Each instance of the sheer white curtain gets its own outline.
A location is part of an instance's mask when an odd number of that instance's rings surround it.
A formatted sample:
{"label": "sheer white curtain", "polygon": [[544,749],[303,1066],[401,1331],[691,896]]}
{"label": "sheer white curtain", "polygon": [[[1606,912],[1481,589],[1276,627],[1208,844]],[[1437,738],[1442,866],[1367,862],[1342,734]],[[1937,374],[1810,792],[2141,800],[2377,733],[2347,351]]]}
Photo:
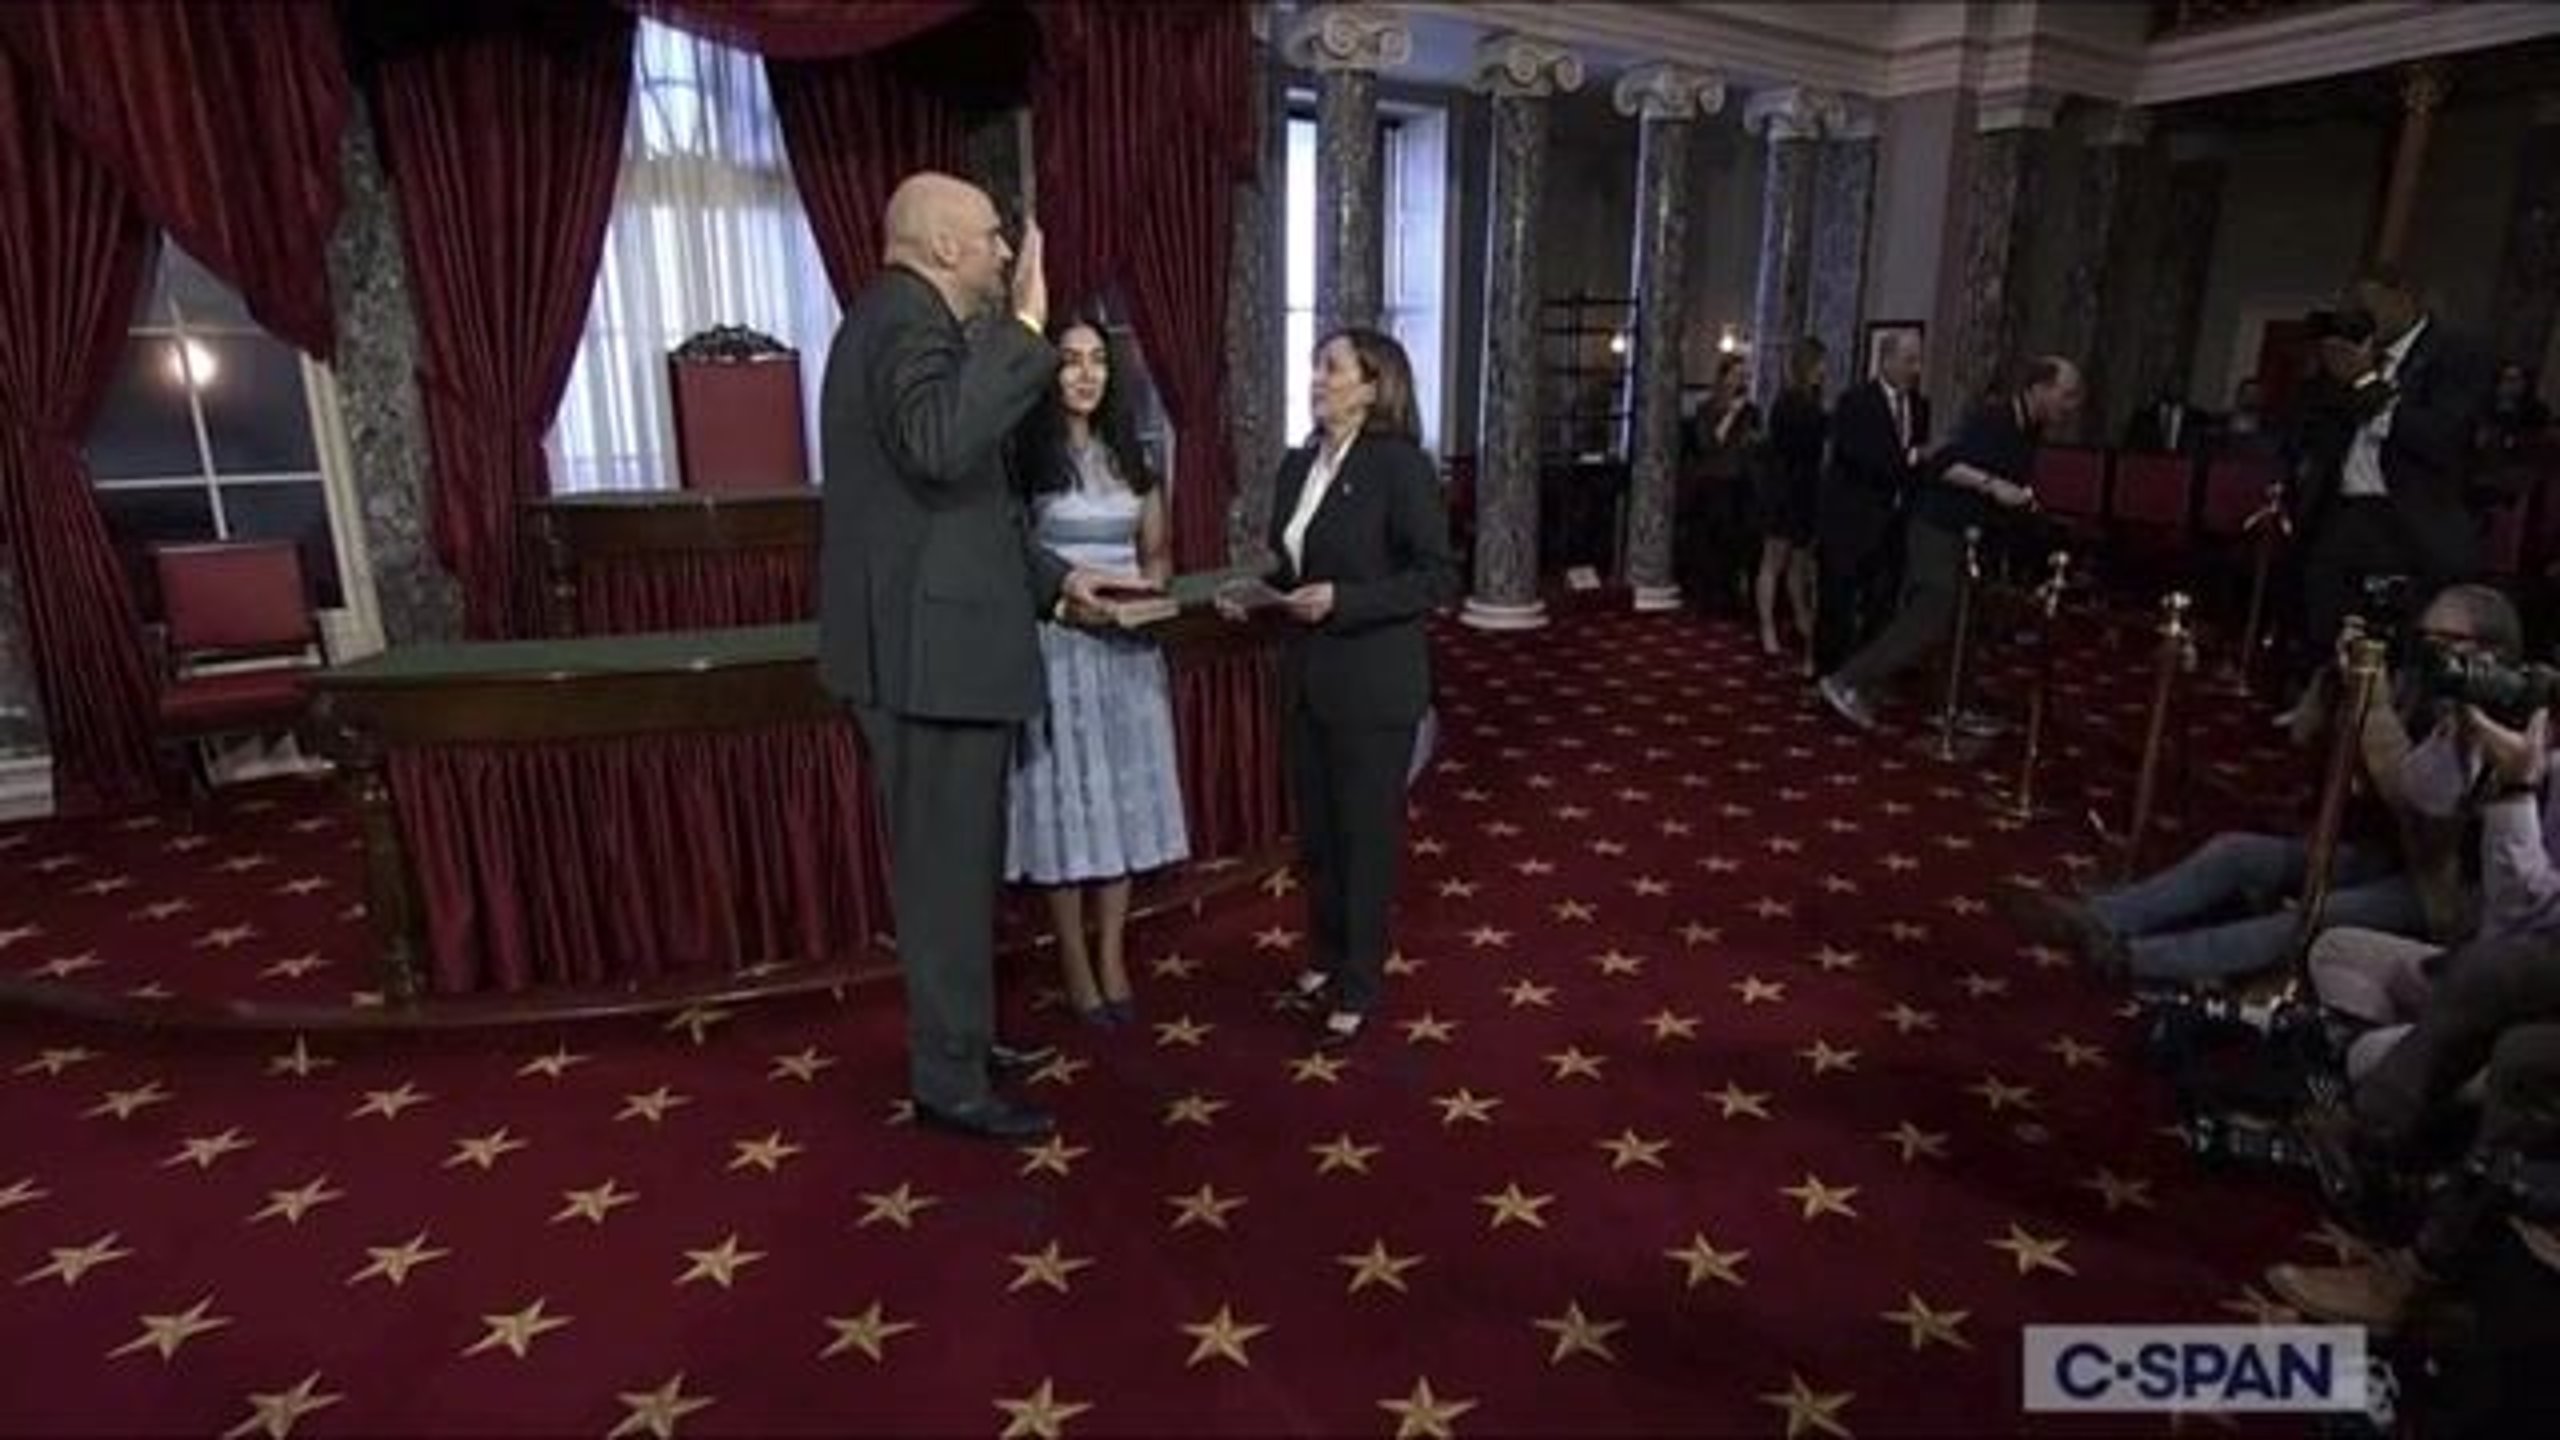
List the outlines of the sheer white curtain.
{"label": "sheer white curtain", "polygon": [[549,440],[555,492],[670,488],[678,484],[665,364],[668,351],[715,324],[743,325],[770,334],[799,352],[813,465],[817,389],[839,312],[794,184],[761,63],[756,57],[644,20],[639,26],[630,119],[614,211],[580,348]]}

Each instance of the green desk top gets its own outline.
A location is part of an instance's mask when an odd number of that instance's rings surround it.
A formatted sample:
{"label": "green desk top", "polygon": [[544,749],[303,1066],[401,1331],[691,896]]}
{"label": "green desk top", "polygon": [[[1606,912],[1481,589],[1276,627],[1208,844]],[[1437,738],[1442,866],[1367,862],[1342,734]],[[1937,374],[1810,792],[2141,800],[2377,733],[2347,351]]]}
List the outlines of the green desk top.
{"label": "green desk top", "polygon": [[320,684],[391,685],[443,681],[465,676],[514,679],[713,670],[733,667],[811,661],[815,657],[816,625],[804,622],[787,625],[518,641],[436,643],[401,647],[324,672]]}

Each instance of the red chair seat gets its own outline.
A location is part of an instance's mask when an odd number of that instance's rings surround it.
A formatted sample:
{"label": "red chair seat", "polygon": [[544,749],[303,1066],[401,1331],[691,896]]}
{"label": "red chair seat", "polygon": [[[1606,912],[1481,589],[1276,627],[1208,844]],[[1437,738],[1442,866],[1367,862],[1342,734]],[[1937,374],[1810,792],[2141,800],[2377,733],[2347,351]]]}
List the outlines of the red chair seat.
{"label": "red chair seat", "polygon": [[2206,534],[2225,540],[2243,535],[2247,521],[2265,506],[2269,489],[2281,479],[2281,469],[2273,460],[2252,456],[2216,457],[2207,467],[2201,523]]}
{"label": "red chair seat", "polygon": [[2118,523],[2183,536],[2188,524],[2194,477],[2193,461],[2182,455],[2125,454],[2118,458],[2113,499],[2113,517]]}
{"label": "red chair seat", "polygon": [[2106,467],[2105,453],[2093,450],[2061,447],[2045,447],[2036,452],[2032,482],[2041,511],[2067,521],[2095,521],[2103,514]]}
{"label": "red chair seat", "polygon": [[182,677],[169,682],[160,695],[159,715],[163,731],[200,735],[261,728],[288,729],[299,723],[308,705],[308,669],[258,669]]}

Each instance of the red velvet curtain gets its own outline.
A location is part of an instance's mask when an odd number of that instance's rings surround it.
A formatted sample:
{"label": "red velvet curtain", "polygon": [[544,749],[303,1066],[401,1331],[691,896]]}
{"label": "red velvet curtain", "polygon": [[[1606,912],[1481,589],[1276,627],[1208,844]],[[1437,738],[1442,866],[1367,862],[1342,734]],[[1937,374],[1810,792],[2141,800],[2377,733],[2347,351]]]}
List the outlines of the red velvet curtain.
{"label": "red velvet curtain", "polygon": [[340,206],[340,144],[350,102],[334,8],[324,0],[268,0],[198,6],[151,0],[45,0],[0,5],[0,47],[14,53],[52,114],[131,195],[132,203],[239,293],[262,325],[318,357],[330,355],[335,331],[325,254]]}
{"label": "red velvet curtain", "polygon": [[17,63],[0,53],[0,529],[11,548],[53,756],[56,810],[74,814],[147,801],[156,790],[151,739],[152,687],[133,599],[98,512],[81,445],[121,354],[148,243],[147,224],[122,185],[59,127]]}
{"label": "red velvet curtain", "polygon": [[1176,565],[1186,571],[1225,563],[1225,519],[1235,469],[1223,409],[1224,322],[1234,184],[1251,173],[1251,36],[1247,7],[1225,3],[1104,3],[1100,0],[1062,0],[1041,9],[1045,65],[1034,86],[1040,192],[1052,292],[1064,310],[1085,304],[1116,283],[1126,294],[1148,362],[1179,437],[1172,501]]}
{"label": "red velvet curtain", "polygon": [[807,623],[816,617],[817,556],[813,549],[776,547],[716,552],[678,551],[601,558],[578,567],[576,634],[599,635]]}
{"label": "red velvet curtain", "polygon": [[977,6],[977,0],[732,0],[618,0],[625,8],[713,41],[774,60],[808,60],[858,56],[893,45],[953,19]]}
{"label": "red velvet curtain", "polygon": [[1188,836],[1194,859],[1236,858],[1275,847],[1290,831],[1277,645],[1258,644],[1210,651],[1172,649],[1167,662]]}
{"label": "red velvet curtain", "polygon": [[540,24],[504,27],[387,61],[380,74],[380,118],[421,330],[420,387],[433,454],[432,519],[440,556],[461,584],[469,633],[489,637],[533,629],[538,609],[524,592],[518,518],[520,501],[550,493],[543,440],[562,395],[591,298],[619,168],[630,83],[633,22],[625,12],[599,8],[566,25],[556,13]]}
{"label": "red velvet curtain", "polygon": [[847,304],[880,266],[881,218],[892,189],[903,176],[925,167],[955,171],[963,165],[965,138],[956,108],[878,56],[793,61],[767,57],[766,71],[795,179],[817,245],[838,299]]}

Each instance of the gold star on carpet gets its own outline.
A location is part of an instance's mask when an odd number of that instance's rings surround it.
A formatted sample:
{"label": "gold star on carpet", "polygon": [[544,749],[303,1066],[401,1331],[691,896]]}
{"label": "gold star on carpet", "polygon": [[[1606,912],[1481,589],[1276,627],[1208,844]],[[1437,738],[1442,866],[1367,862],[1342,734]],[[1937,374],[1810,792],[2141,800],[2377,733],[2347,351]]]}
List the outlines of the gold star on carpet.
{"label": "gold star on carpet", "polygon": [[1095,1263],[1091,1258],[1070,1256],[1064,1253],[1057,1241],[1051,1240],[1040,1252],[1012,1254],[1007,1257],[1019,1270],[1007,1289],[1010,1294],[1034,1284],[1044,1285],[1063,1295],[1070,1291],[1070,1278],[1074,1273]]}
{"label": "gold star on carpet", "polygon": [[1239,1321],[1232,1314],[1230,1306],[1222,1304],[1214,1316],[1203,1322],[1180,1325],[1180,1331],[1194,1339],[1195,1343],[1186,1362],[1186,1368],[1193,1368],[1210,1359],[1224,1359],[1241,1368],[1251,1368],[1245,1347],[1255,1338],[1268,1331],[1269,1325]]}
{"label": "gold star on carpet", "polygon": [[1384,1148],[1375,1144],[1361,1145],[1345,1132],[1330,1142],[1309,1146],[1309,1151],[1318,1157],[1317,1174],[1322,1175],[1343,1169],[1363,1174],[1368,1173],[1368,1162]]}
{"label": "gold star on carpet", "polygon": [[614,1210],[637,1199],[637,1192],[620,1190],[615,1179],[609,1177],[604,1183],[589,1189],[563,1191],[564,1206],[550,1217],[550,1223],[560,1223],[573,1219],[583,1219],[595,1224],[602,1224]]}
{"label": "gold star on carpet", "polygon": [[1639,896],[1656,897],[1668,895],[1672,888],[1669,883],[1653,876],[1639,876],[1629,880],[1629,885],[1633,892]]}
{"label": "gold star on carpet", "polygon": [[1921,1155],[1934,1159],[1946,1159],[1945,1147],[1947,1139],[1946,1133],[1923,1131],[1907,1120],[1898,1124],[1893,1131],[1885,1132],[1883,1138],[1897,1147],[1904,1163],[1908,1164]]}
{"label": "gold star on carpet", "polygon": [[1381,1240],[1373,1240],[1371,1247],[1361,1254],[1335,1256],[1336,1262],[1353,1270],[1346,1293],[1356,1294],[1374,1284],[1405,1292],[1404,1273],[1424,1262],[1425,1257],[1420,1255],[1399,1256],[1388,1251]]}
{"label": "gold star on carpet", "polygon": [[1037,1146],[1018,1147],[1019,1153],[1026,1157],[1017,1174],[1024,1176],[1045,1172],[1055,1174],[1063,1178],[1070,1176],[1074,1161],[1089,1153],[1090,1147],[1068,1145],[1063,1135],[1054,1135]]}
{"label": "gold star on carpet", "polygon": [[2093,1174],[2079,1182],[2079,1188],[2093,1190],[2101,1196],[2108,1213],[2112,1214],[2128,1206],[2141,1209],[2154,1208],[2149,1192],[2150,1182],[2147,1178],[2119,1176],[2103,1166]]}
{"label": "gold star on carpet", "polygon": [[235,1126],[215,1135],[186,1138],[179,1150],[160,1161],[162,1169],[193,1163],[199,1170],[208,1170],[223,1157],[252,1147],[254,1141],[244,1138]]}
{"label": "gold star on carpet", "polygon": [[1512,1008],[1534,1007],[1550,1008],[1557,988],[1553,986],[1537,984],[1524,977],[1513,982],[1502,991]]}
{"label": "gold star on carpet", "polygon": [[1644,963],[1644,958],[1613,949],[1590,958],[1590,963],[1605,977],[1628,977],[1641,973]]}
{"label": "gold star on carpet", "polygon": [[1827,945],[1818,948],[1811,957],[1815,965],[1826,973],[1857,969],[1862,958],[1858,952]]}
{"label": "gold star on carpet", "polygon": [[1642,1023],[1651,1031],[1652,1037],[1657,1043],[1675,1039],[1695,1039],[1700,1021],[1698,1016],[1678,1014],[1666,1008],[1646,1018]]}
{"label": "gold star on carpet", "polygon": [[1409,1044],[1435,1043],[1446,1044],[1451,1042],[1457,1023],[1439,1018],[1434,1013],[1427,1011],[1421,1016],[1402,1022]]}
{"label": "gold star on carpet", "polygon": [[458,1138],[454,1143],[455,1150],[443,1163],[442,1168],[450,1169],[472,1164],[485,1172],[493,1169],[497,1160],[510,1153],[527,1147],[528,1142],[513,1136],[507,1128],[503,1126],[484,1135]]}
{"label": "gold star on carpet", "polygon": [[1559,1081],[1575,1077],[1601,1080],[1605,1057],[1590,1055],[1575,1047],[1545,1055],[1543,1059],[1554,1071],[1551,1078]]}
{"label": "gold star on carpet", "polygon": [[450,1250],[428,1247],[428,1232],[422,1232],[396,1247],[366,1247],[370,1263],[365,1268],[351,1275],[345,1283],[350,1287],[377,1276],[395,1287],[403,1285],[411,1269],[449,1256]]}
{"label": "gold star on carpet", "polygon": [[1851,1219],[1859,1218],[1858,1213],[1850,1203],[1860,1191],[1858,1186],[1831,1187],[1809,1172],[1803,1181],[1792,1187],[1781,1187],[1780,1193],[1798,1201],[1802,1208],[1801,1218],[1809,1222],[1825,1214],[1834,1214]]}
{"label": "gold star on carpet", "polygon": [[912,1231],[915,1216],[939,1203],[938,1196],[916,1193],[908,1182],[903,1182],[893,1191],[864,1193],[858,1196],[865,1208],[857,1223],[857,1228],[866,1228],[876,1223],[890,1224],[901,1230]]}
{"label": "gold star on carpet", "polygon": [[1785,996],[1784,982],[1771,982],[1756,976],[1747,976],[1727,987],[1735,991],[1744,1005],[1755,1005],[1763,1003],[1782,1003]]}
{"label": "gold star on carpet", "polygon": [[1427,1377],[1419,1377],[1409,1395],[1400,1399],[1384,1399],[1376,1403],[1398,1419],[1396,1440],[1454,1440],[1453,1421],[1477,1407],[1477,1400],[1464,1398],[1443,1399],[1435,1395]]}
{"label": "gold star on carpet", "polygon": [[1198,1048],[1202,1040],[1216,1028],[1214,1024],[1198,1022],[1185,1015],[1174,1020],[1155,1023],[1156,1044],[1161,1048],[1179,1045],[1190,1048]]}
{"label": "gold star on carpet", "polygon": [[918,1323],[888,1319],[879,1301],[873,1301],[862,1313],[847,1317],[824,1317],[824,1323],[834,1334],[834,1338],[820,1354],[822,1360],[857,1349],[876,1364],[885,1361],[885,1341],[919,1328]]}
{"label": "gold star on carpet", "polygon": [[2009,984],[2007,978],[1984,975],[1979,972],[1969,972],[1959,978],[1957,983],[1967,994],[1969,998],[1977,1000],[2004,995],[2008,992]]}
{"label": "gold star on carpet", "polygon": [[1854,1049],[1836,1049],[1818,1037],[1811,1046],[1796,1053],[1810,1063],[1814,1075],[1819,1076],[1836,1071],[1853,1071],[1861,1053]]}
{"label": "gold star on carpet", "polygon": [[685,1031],[695,1046],[703,1045],[710,1030],[730,1019],[733,1012],[716,1006],[706,1005],[693,1005],[681,1010],[661,1026],[665,1032]]}
{"label": "gold star on carpet", "polygon": [[462,1353],[465,1359],[502,1346],[519,1359],[526,1358],[533,1341],[543,1334],[568,1326],[574,1317],[546,1314],[547,1297],[540,1297],[514,1313],[484,1315],[480,1317],[488,1332]]}
{"label": "gold star on carpet", "polygon": [[1596,1146],[1611,1156],[1613,1173],[1638,1165],[1662,1170],[1660,1155],[1669,1145],[1669,1140],[1647,1140],[1640,1137],[1631,1129],[1625,1129],[1617,1137],[1596,1142]]}
{"label": "gold star on carpet", "polygon": [[1551,904],[1551,915],[1560,922],[1589,923],[1595,919],[1595,910],[1590,904],[1577,900],[1564,900]]}
{"label": "gold star on carpet", "polygon": [[1883,1312],[1880,1318],[1906,1328],[1910,1350],[1920,1351],[1933,1342],[1968,1350],[1974,1347],[1961,1333],[1960,1328],[1969,1316],[1969,1312],[1958,1310],[1937,1311],[1915,1292],[1907,1292],[1903,1309]]}
{"label": "gold star on carpet", "polygon": [[259,1223],[272,1218],[280,1218],[291,1224],[298,1224],[305,1213],[321,1204],[343,1198],[344,1192],[329,1187],[329,1176],[323,1175],[295,1189],[269,1191],[267,1205],[247,1218],[249,1223]]}
{"label": "gold star on carpet", "polygon": [[834,1057],[823,1054],[814,1047],[808,1047],[796,1053],[771,1056],[772,1067],[767,1076],[769,1080],[793,1079],[806,1083],[813,1083],[820,1072],[838,1063]]}
{"label": "gold star on carpet", "polygon": [[784,1140],[779,1131],[772,1131],[760,1139],[732,1141],[734,1155],[725,1169],[732,1171],[753,1166],[769,1174],[777,1172],[782,1162],[802,1152],[802,1145]]}
{"label": "gold star on carpet", "polygon": [[999,1398],[992,1403],[1009,1418],[999,1440],[1061,1440],[1065,1423],[1092,1408],[1091,1403],[1066,1401],[1057,1398],[1051,1379],[1044,1378],[1036,1390],[1027,1396],[1016,1398]]}
{"label": "gold star on carpet", "polygon": [[763,1258],[766,1253],[741,1249],[737,1234],[731,1232],[715,1247],[705,1250],[689,1250],[682,1252],[691,1264],[673,1283],[678,1287],[706,1279],[725,1289],[731,1288],[737,1272]]}
{"label": "gold star on carpet", "polygon": [[292,1051],[267,1058],[266,1071],[271,1076],[290,1075],[296,1078],[306,1078],[320,1070],[334,1066],[335,1060],[327,1057],[314,1055],[309,1049],[305,1037],[297,1036]]}
{"label": "gold star on carpet", "polygon": [[1767,1107],[1771,1097],[1769,1092],[1744,1091],[1730,1080],[1721,1090],[1707,1092],[1705,1098],[1719,1107],[1722,1118],[1729,1120],[1742,1115],[1764,1120],[1772,1118]]}
{"label": "gold star on carpet", "polygon": [[2061,1036],[2047,1042],[2044,1049],[2062,1059],[2067,1069],[2078,1069],[2084,1065],[2101,1067],[2105,1062],[2105,1052],[2101,1047],[2085,1043],[2069,1036]]}
{"label": "gold star on carpet", "polygon": [[143,1330],[135,1338],[108,1353],[108,1358],[118,1358],[148,1350],[156,1351],[164,1361],[171,1359],[178,1349],[194,1337],[225,1327],[231,1323],[230,1317],[207,1315],[212,1297],[207,1295],[183,1312],[168,1314],[147,1314],[138,1318]]}
{"label": "gold star on carpet", "polygon": [[539,1076],[556,1080],[564,1077],[568,1069],[591,1058],[584,1054],[572,1053],[564,1045],[547,1054],[528,1060],[514,1072],[520,1079]]}
{"label": "gold star on carpet", "polygon": [[1609,1363],[1616,1363],[1617,1358],[1608,1343],[1609,1337],[1624,1328],[1624,1322],[1595,1320],[1585,1315],[1577,1302],[1569,1302],[1567,1311],[1561,1316],[1536,1319],[1534,1327],[1557,1337],[1550,1358],[1550,1366],[1560,1364],[1575,1354],[1589,1354]]}
{"label": "gold star on carpet", "polygon": [[2050,1270],[2066,1275],[2076,1275],[2076,1269],[2061,1256],[2069,1243],[2068,1239],[2036,1237],[2011,1221],[2007,1236],[1985,1242],[1991,1247],[2008,1253],[2014,1259],[2017,1275],[2024,1276],[2038,1270]]}
{"label": "gold star on carpet", "polygon": [[1285,927],[1273,926],[1257,932],[1254,938],[1255,948],[1265,950],[1287,950],[1297,941],[1297,932]]}
{"label": "gold star on carpet", "polygon": [[17,1284],[24,1285],[48,1279],[57,1279],[66,1287],[74,1286],[91,1270],[128,1257],[135,1252],[118,1246],[119,1234],[109,1232],[81,1246],[51,1248],[49,1263],[18,1278]]}
{"label": "gold star on carpet", "polygon": [[1463,879],[1449,878],[1439,882],[1437,889],[1440,898],[1453,898],[1470,899],[1474,898],[1477,886],[1472,882]]}
{"label": "gold star on carpet", "polygon": [[219,927],[202,933],[195,939],[194,944],[197,948],[215,948],[229,950],[261,934],[254,925],[239,925]]}
{"label": "gold star on carpet", "polygon": [[1492,1123],[1492,1110],[1503,1102],[1497,1096],[1476,1097],[1469,1088],[1462,1088],[1450,1094],[1434,1097],[1432,1103],[1441,1107],[1444,1126],[1454,1125],[1464,1120],[1488,1125]]}
{"label": "gold star on carpet", "polygon": [[46,933],[40,926],[28,925],[20,925],[0,929],[0,950],[5,950],[24,940],[37,938]]}
{"label": "gold star on carpet", "polygon": [[661,1122],[670,1110],[690,1103],[690,1097],[673,1092],[662,1084],[651,1091],[623,1095],[623,1106],[614,1117],[616,1122],[636,1118],[655,1124]]}
{"label": "gold star on carpet", "polygon": [[1691,921],[1683,924],[1677,932],[1685,945],[1693,947],[1699,945],[1721,943],[1722,933],[1720,927],[1711,927],[1695,921]]}
{"label": "gold star on carpet", "polygon": [[363,1103],[349,1114],[350,1119],[378,1116],[387,1119],[396,1119],[406,1109],[422,1104],[433,1098],[429,1093],[419,1090],[414,1083],[404,1081],[396,1090],[367,1090]]}
{"label": "gold star on carpet", "polygon": [[110,1116],[120,1121],[127,1120],[140,1111],[173,1098],[173,1094],[155,1080],[138,1087],[107,1091],[97,1104],[83,1112],[83,1119]]}
{"label": "gold star on carpet", "polygon": [[287,1391],[272,1393],[252,1393],[249,1397],[251,1416],[224,1433],[224,1440],[235,1440],[254,1435],[263,1435],[268,1440],[287,1440],[300,1418],[338,1403],[343,1394],[317,1392],[322,1375],[315,1371]]}
{"label": "gold star on carpet", "polygon": [[93,951],[53,958],[27,972],[32,976],[53,979],[68,979],[87,970],[101,968],[104,963]]}
{"label": "gold star on carpet", "polygon": [[1348,1062],[1336,1055],[1318,1052],[1288,1060],[1293,1084],[1320,1081],[1327,1084],[1337,1084]]}
{"label": "gold star on carpet", "polygon": [[1488,1225],[1488,1230],[1496,1230],[1515,1223],[1539,1229],[1547,1228],[1542,1209],[1553,1202],[1552,1194],[1532,1194],[1521,1191],[1516,1182],[1509,1182],[1501,1192],[1477,1196],[1477,1202],[1492,1211]]}
{"label": "gold star on carpet", "polygon": [[1167,1107],[1162,1118],[1164,1126],[1191,1125],[1214,1129],[1216,1114],[1228,1106],[1229,1102],[1194,1092],[1180,1097]]}
{"label": "gold star on carpet", "polygon": [[1996,1115],[2012,1108],[2033,1109],[2035,1104],[2035,1092],[2031,1085],[2007,1085],[1995,1075],[1986,1075],[1983,1079],[1968,1087],[1968,1092],[1983,1100],[1990,1112]]}
{"label": "gold star on carpet", "polygon": [[1469,943],[1475,948],[1503,948],[1509,945],[1512,937],[1510,931],[1492,926],[1478,926],[1466,933]]}
{"label": "gold star on carpet", "polygon": [[2222,1301],[2220,1308],[2226,1312],[2243,1316],[2262,1326],[2299,1324],[2305,1318],[2297,1310],[2263,1293],[2255,1285],[2248,1285],[2237,1298]]}
{"label": "gold star on carpet", "polygon": [[1171,979],[1190,979],[1198,972],[1200,961],[1174,953],[1150,961],[1150,971],[1156,978]]}
{"label": "gold star on carpet", "polygon": [[1226,1228],[1226,1215],[1247,1203],[1245,1197],[1221,1197],[1205,1182],[1198,1190],[1187,1195],[1165,1196],[1166,1203],[1176,1208],[1177,1213],[1169,1228],[1180,1230],[1197,1223],[1223,1232]]}
{"label": "gold star on carpet", "polygon": [[20,1076],[40,1074],[57,1077],[68,1068],[100,1058],[100,1053],[83,1047],[64,1047],[42,1049],[34,1059],[23,1062],[14,1068],[13,1073]]}
{"label": "gold star on carpet", "polygon": [[1063,1087],[1072,1084],[1079,1074],[1091,1064],[1089,1060],[1059,1052],[1028,1077],[1031,1084],[1055,1084]]}
{"label": "gold star on carpet", "polygon": [[1427,962],[1423,959],[1406,955],[1399,949],[1392,951],[1383,963],[1383,970],[1389,977],[1418,975]]}
{"label": "gold star on carpet", "polygon": [[1799,1440],[1808,1433],[1818,1432],[1848,1440],[1852,1433],[1838,1420],[1838,1412],[1854,1400],[1854,1392],[1823,1393],[1815,1391],[1797,1374],[1790,1372],[1786,1392],[1762,1394],[1760,1401],[1786,1413],[1786,1440]]}
{"label": "gold star on carpet", "polygon": [[175,992],[164,984],[156,980],[142,985],[129,988],[122,993],[128,998],[156,1002],[173,998]]}
{"label": "gold star on carpet", "polygon": [[1695,1234],[1687,1245],[1664,1252],[1666,1257],[1682,1263],[1686,1268],[1686,1286],[1693,1289],[1710,1279],[1739,1288],[1746,1286],[1738,1267],[1750,1255],[1747,1250],[1720,1251],[1701,1233]]}
{"label": "gold star on carpet", "polygon": [[50,1192],[35,1185],[32,1177],[21,1177],[4,1188],[0,1188],[0,1213],[49,1197]]}
{"label": "gold star on carpet", "polygon": [[645,1434],[656,1440],[674,1440],[678,1426],[683,1417],[716,1403],[712,1397],[683,1394],[684,1374],[679,1372],[652,1391],[622,1393],[617,1397],[630,1413],[608,1434],[608,1440],[620,1440],[620,1437]]}
{"label": "gold star on carpet", "polygon": [[1881,1018],[1894,1026],[1898,1033],[1905,1035],[1921,1030],[1936,1030],[1937,1018],[1934,1012],[1915,1009],[1907,1004],[1898,1002],[1895,1006],[1881,1014]]}

